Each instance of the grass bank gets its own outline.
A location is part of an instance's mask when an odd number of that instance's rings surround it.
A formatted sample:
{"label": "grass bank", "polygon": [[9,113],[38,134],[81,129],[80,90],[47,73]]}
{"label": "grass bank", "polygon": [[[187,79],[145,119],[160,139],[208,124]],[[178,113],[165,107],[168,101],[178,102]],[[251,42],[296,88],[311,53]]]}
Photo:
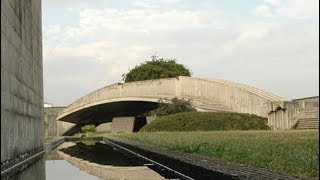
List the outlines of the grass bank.
{"label": "grass bank", "polygon": [[126,134],[112,135],[122,138],[147,144],[164,147],[169,149],[176,150],[188,153],[194,153],[222,159],[229,161],[260,167],[279,172],[284,172],[288,174],[304,177],[319,177],[319,168],[319,143],[318,130],[269,131],[265,130],[266,131],[211,131],[203,132],[199,131],[195,132],[142,132],[131,134]]}
{"label": "grass bank", "polygon": [[255,130],[270,129],[267,125],[267,118],[260,117],[255,115],[239,113],[229,112],[186,112],[182,113],[178,113],[166,116],[160,117],[155,121],[143,127],[140,131],[149,131],[147,132],[156,131],[199,131],[222,130]]}

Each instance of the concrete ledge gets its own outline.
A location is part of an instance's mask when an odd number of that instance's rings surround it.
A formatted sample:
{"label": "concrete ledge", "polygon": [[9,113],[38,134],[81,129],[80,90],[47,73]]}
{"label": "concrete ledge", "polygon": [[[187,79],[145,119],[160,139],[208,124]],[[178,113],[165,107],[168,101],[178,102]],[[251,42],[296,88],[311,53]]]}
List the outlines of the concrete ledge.
{"label": "concrete ledge", "polygon": [[109,138],[104,137],[104,141],[110,141],[113,143],[117,144],[149,158],[173,169],[179,172],[187,175],[195,179],[299,179],[299,177],[292,176],[282,173],[273,172],[265,169],[253,167],[241,164],[228,162],[222,160],[198,155],[183,153],[162,148],[158,147],[154,147],[138,143],[115,138]]}
{"label": "concrete ledge", "polygon": [[56,138],[46,143],[46,151],[51,150],[65,142],[65,138],[63,137],[60,137]]}
{"label": "concrete ledge", "polygon": [[46,151],[50,150],[63,143],[66,140],[63,138],[57,138],[53,140],[46,143],[45,147],[46,148],[42,147],[36,149],[20,155],[10,160],[2,162],[1,165],[1,179],[9,179],[15,174],[25,169],[30,166],[34,163],[41,159]]}

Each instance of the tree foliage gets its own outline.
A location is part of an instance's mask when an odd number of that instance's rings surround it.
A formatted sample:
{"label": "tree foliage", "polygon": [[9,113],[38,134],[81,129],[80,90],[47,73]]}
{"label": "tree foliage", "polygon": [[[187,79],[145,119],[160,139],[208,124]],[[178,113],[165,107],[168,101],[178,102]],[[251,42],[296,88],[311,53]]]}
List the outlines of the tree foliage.
{"label": "tree foliage", "polygon": [[191,101],[189,100],[181,99],[174,97],[176,98],[171,99],[170,101],[166,99],[160,99],[159,102],[159,107],[156,109],[149,112],[148,115],[155,116],[164,116],[177,113],[183,112],[196,111],[196,109],[191,106]]}
{"label": "tree foliage", "polygon": [[178,64],[175,59],[162,59],[164,58],[159,59],[154,55],[150,61],[147,61],[137,66],[136,66],[127,73],[122,75],[123,77],[124,82],[129,82],[146,80],[157,79],[168,78],[172,78],[180,76],[191,76],[191,71],[183,65],[182,64]]}
{"label": "tree foliage", "polygon": [[96,132],[96,128],[95,125],[86,125],[81,128],[81,132],[85,133],[90,132]]}

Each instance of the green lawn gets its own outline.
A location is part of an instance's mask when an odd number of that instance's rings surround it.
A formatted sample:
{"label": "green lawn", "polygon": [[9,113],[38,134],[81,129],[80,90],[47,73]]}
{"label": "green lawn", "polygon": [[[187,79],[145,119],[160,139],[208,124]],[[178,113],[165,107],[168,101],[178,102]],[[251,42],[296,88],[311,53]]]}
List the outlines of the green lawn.
{"label": "green lawn", "polygon": [[219,158],[230,161],[266,168],[271,170],[304,177],[314,177],[318,178],[319,174],[318,166],[319,168],[319,145],[318,130],[302,130],[276,131],[263,130],[259,131],[210,131],[172,132],[142,132],[130,134],[126,134],[112,135],[114,136],[147,144],[164,147],[169,149],[176,150],[188,153],[194,153]]}

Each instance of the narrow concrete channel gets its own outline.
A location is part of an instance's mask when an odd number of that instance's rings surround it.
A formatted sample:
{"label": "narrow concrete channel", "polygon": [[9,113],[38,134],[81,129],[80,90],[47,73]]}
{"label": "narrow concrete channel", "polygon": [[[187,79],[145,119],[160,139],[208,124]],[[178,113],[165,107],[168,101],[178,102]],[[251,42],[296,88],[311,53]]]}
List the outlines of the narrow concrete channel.
{"label": "narrow concrete channel", "polygon": [[146,179],[185,179],[189,180],[194,179],[300,179],[297,177],[289,176],[285,174],[273,172],[267,170],[219,160],[206,157],[171,151],[166,149],[144,145],[119,139],[102,137],[88,138],[78,138],[68,137],[55,140],[46,144],[46,151],[43,157],[39,156],[37,161],[33,160],[33,165],[27,165],[21,162],[23,168],[19,167],[12,167],[11,173],[7,173],[5,177],[1,171],[1,179],[42,179],[51,180],[60,179],[80,180],[95,179],[137,179],[141,180]]}
{"label": "narrow concrete channel", "polygon": [[[82,141],[74,139],[71,141],[63,141],[65,140],[56,141],[47,145],[47,151],[34,162],[30,165],[25,165],[24,169],[20,168],[12,167],[15,171],[2,176],[1,179],[44,179],[48,180],[52,179],[68,179],[72,180],[91,179],[152,179],[156,180],[159,179],[185,179],[174,173],[162,167],[154,167],[158,165],[150,163],[144,159],[134,156],[118,147],[113,145],[98,138],[99,139],[84,140]],[[9,168],[8,171],[12,171]]]}

